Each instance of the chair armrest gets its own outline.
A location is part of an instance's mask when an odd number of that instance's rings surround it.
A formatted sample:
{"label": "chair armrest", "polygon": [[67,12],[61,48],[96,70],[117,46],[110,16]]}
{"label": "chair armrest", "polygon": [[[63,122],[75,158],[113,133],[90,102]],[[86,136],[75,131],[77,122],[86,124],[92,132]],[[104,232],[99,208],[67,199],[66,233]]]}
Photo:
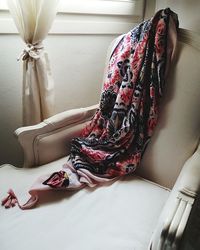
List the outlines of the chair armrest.
{"label": "chair armrest", "polygon": [[153,235],[150,245],[151,245],[150,249],[155,250],[173,249],[174,250],[178,249],[180,242],[191,212],[192,206],[199,192],[200,188],[200,145],[194,154],[188,159],[184,165],[178,178],[170,194],[169,198],[164,207]]}
{"label": "chair armrest", "polygon": [[85,108],[74,109],[63,112],[51,117],[36,125],[23,127],[16,129],[15,133],[22,148],[24,153],[24,167],[29,167],[41,165],[50,162],[67,155],[69,151],[70,143],[71,139],[75,137],[80,135],[81,130],[92,117],[97,109],[98,105],[94,105],[89,107]]}

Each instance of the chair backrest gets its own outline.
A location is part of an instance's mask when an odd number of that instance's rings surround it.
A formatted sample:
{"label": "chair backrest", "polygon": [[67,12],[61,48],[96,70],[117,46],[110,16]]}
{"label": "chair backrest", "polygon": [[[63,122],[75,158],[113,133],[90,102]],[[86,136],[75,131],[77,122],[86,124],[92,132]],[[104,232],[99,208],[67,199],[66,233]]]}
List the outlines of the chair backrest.
{"label": "chair backrest", "polygon": [[[155,182],[165,187],[172,188],[184,163],[193,153],[198,145],[200,134],[200,37],[199,35],[187,30],[180,29],[178,33],[178,41],[176,53],[176,58],[170,67],[170,71],[166,82],[165,91],[161,104],[159,115],[159,120],[153,136],[144,154],[141,165],[136,172],[136,173],[145,178]],[[114,49],[117,43],[121,39],[120,35],[112,44]]]}

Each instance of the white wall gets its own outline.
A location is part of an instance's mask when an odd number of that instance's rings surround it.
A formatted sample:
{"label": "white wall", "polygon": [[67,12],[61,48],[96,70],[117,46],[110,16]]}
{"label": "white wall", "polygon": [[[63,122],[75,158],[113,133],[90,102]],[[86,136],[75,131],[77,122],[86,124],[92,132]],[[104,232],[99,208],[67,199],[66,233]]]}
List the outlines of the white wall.
{"label": "white wall", "polygon": [[[49,54],[52,70],[55,81],[56,103],[56,112],[78,107],[91,105],[98,102],[102,82],[103,72],[107,48],[110,42],[118,35],[126,32],[143,19],[143,0],[131,1],[115,1],[85,0],[91,3],[87,9],[85,5],[75,5],[76,0],[71,1],[62,1],[64,8],[57,16],[49,35],[45,41],[45,47]],[[7,11],[3,6],[4,10],[0,10],[0,73],[1,71],[0,83],[0,164],[6,163],[10,163],[16,166],[21,166],[23,157],[21,150],[13,133],[14,130],[22,125],[22,98],[21,91],[22,87],[21,78],[21,64],[15,60],[23,49],[24,45],[20,38],[17,34],[16,29]],[[70,6],[65,6],[65,3],[74,3]]]}
{"label": "white wall", "polygon": [[169,7],[175,12],[178,14],[180,23],[180,27],[195,31],[196,32],[200,33],[200,24],[199,26],[200,20],[200,1],[198,0],[156,0],[156,10],[163,8]]}
{"label": "white wall", "polygon": [[19,63],[17,63],[16,59],[19,53],[22,49],[22,45],[21,41],[18,36],[14,35],[0,35],[0,164],[8,162],[11,163],[19,163],[22,158],[22,154],[17,142],[12,133],[17,127],[21,126],[21,119],[22,115],[21,110],[21,104],[22,100],[21,95],[21,81],[19,72],[21,68]]}

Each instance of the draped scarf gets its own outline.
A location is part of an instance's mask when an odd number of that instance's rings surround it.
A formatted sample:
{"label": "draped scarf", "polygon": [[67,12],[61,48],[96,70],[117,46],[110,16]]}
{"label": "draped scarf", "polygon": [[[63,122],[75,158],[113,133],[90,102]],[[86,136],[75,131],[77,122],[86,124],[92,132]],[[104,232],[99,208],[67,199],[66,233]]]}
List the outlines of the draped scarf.
{"label": "draped scarf", "polygon": [[53,189],[77,189],[87,186],[94,186],[127,174],[133,173],[140,163],[144,151],[152,135],[157,123],[160,99],[163,94],[165,83],[165,78],[171,61],[174,54],[177,36],[178,20],[177,15],[168,8],[157,12],[151,19],[141,23],[123,36],[114,49],[110,58],[108,67],[101,95],[99,107],[89,124],[83,130],[80,137],[73,139],[71,143],[71,152],[67,162],[63,166],[62,170],[39,178],[33,185],[29,191],[31,197],[26,204],[20,205],[15,193],[11,190],[8,191],[8,196],[2,201],[2,205],[8,208],[17,204],[22,209],[27,209],[33,207],[37,202],[39,198],[39,191],[45,191]]}

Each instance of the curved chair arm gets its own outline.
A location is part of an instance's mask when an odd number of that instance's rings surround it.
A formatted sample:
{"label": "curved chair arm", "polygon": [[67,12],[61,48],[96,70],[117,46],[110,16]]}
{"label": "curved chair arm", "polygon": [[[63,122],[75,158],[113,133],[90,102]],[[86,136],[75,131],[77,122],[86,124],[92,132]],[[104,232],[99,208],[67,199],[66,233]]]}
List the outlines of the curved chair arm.
{"label": "curved chair arm", "polygon": [[29,167],[41,165],[50,162],[67,155],[68,154],[69,146],[71,139],[79,135],[82,129],[91,118],[94,114],[98,106],[99,105],[94,105],[89,107],[69,110],[58,114],[51,117],[36,125],[23,127],[16,129],[15,133],[22,148],[24,153],[24,167]]}
{"label": "curved chair arm", "polygon": [[171,192],[168,200],[162,212],[157,226],[154,232],[150,245],[150,250],[165,250],[170,249],[177,250],[179,245],[190,214],[194,202],[200,189],[200,145],[194,154],[186,161],[176,182],[174,187]]}

